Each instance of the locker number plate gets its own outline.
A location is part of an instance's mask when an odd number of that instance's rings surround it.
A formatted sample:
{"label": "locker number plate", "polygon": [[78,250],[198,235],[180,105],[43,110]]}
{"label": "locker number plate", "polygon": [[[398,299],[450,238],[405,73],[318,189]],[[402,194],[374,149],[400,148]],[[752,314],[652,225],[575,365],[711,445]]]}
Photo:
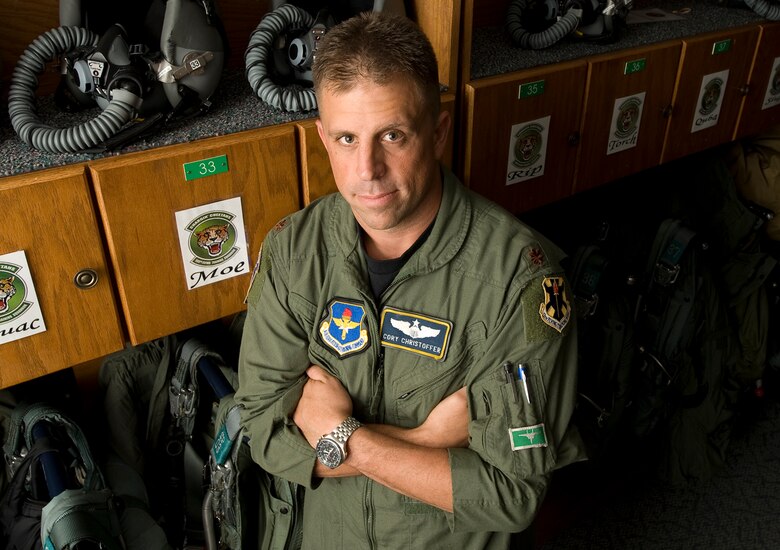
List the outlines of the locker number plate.
{"label": "locker number plate", "polygon": [[628,75],[634,73],[640,72],[645,70],[646,66],[646,57],[626,62],[624,69],[624,75]]}
{"label": "locker number plate", "polygon": [[228,172],[228,162],[225,154],[220,156],[204,159],[183,164],[185,181],[189,181],[218,174]]}
{"label": "locker number plate", "polygon": [[518,98],[521,99],[540,95],[544,92],[545,84],[545,80],[541,80],[537,81],[523,84],[520,85],[519,90]]}
{"label": "locker number plate", "polygon": [[712,50],[712,55],[722,54],[728,52],[731,48],[732,43],[732,39],[727,39],[713,43]]}

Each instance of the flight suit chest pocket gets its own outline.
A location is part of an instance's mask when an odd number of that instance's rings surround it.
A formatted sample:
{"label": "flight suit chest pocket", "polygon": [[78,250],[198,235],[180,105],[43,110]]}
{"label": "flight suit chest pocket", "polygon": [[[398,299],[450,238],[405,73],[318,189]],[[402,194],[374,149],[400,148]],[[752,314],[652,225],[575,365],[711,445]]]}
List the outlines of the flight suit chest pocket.
{"label": "flight suit chest pocket", "polygon": [[554,446],[546,427],[545,414],[547,407],[547,397],[541,373],[542,363],[536,359],[525,363],[507,363],[494,367],[485,379],[473,385],[470,397],[474,419],[470,425],[470,446],[498,468],[519,478],[546,473],[555,467],[555,455]]}
{"label": "flight suit chest pocket", "polygon": [[479,354],[486,337],[486,330],[483,323],[479,322],[468,326],[459,339],[452,343],[445,360],[440,361],[403,351],[394,353],[395,363],[387,362],[386,369],[389,382],[388,400],[392,405],[388,411],[392,416],[393,423],[405,427],[415,427],[425,420],[429,413],[442,399],[461,388],[465,384],[468,368]]}

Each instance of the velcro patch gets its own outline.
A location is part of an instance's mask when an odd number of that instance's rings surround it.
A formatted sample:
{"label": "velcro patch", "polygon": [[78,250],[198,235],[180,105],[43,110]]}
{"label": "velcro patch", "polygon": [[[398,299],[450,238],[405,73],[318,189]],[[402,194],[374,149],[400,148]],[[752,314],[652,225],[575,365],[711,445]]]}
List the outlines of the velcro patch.
{"label": "velcro patch", "polygon": [[558,276],[556,277],[545,277],[542,283],[542,287],[544,294],[544,299],[540,305],[539,310],[539,315],[544,323],[561,333],[568,323],[571,316],[571,306],[569,301],[567,285],[563,277]]}
{"label": "velcro patch", "polygon": [[547,446],[547,441],[545,427],[543,423],[535,425],[509,429],[510,443],[513,451]]}
{"label": "velcro patch", "polygon": [[261,246],[255,266],[254,266],[244,303],[250,303],[254,306],[258,300],[263,287],[264,279],[265,274],[271,269],[271,265],[270,258],[266,258],[262,253],[262,244]]}
{"label": "velcro patch", "polygon": [[368,332],[366,326],[365,309],[361,303],[338,299],[334,299],[329,305],[327,318],[321,324],[319,330],[320,337],[325,345],[336,352],[341,358],[362,351],[369,344]]}
{"label": "velcro patch", "polygon": [[446,356],[452,326],[451,322],[416,313],[390,308],[384,308],[381,317],[381,343],[386,346],[400,349],[431,358],[437,361],[443,360]]}

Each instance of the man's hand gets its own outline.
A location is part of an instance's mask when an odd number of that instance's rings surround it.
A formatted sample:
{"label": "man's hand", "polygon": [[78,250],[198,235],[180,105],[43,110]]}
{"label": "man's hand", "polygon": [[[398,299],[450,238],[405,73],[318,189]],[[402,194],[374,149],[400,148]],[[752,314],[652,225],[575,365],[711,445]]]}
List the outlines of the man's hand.
{"label": "man's hand", "polygon": [[411,430],[410,441],[420,445],[436,448],[445,448],[466,447],[468,443],[468,429],[469,419],[466,392],[466,388],[464,387],[442,400],[430,413],[424,422],[419,426]]}
{"label": "man's hand", "polygon": [[306,372],[308,378],[293,416],[293,420],[311,446],[315,447],[320,437],[332,431],[346,418],[352,414],[352,400],[339,380],[317,365],[312,365]]}

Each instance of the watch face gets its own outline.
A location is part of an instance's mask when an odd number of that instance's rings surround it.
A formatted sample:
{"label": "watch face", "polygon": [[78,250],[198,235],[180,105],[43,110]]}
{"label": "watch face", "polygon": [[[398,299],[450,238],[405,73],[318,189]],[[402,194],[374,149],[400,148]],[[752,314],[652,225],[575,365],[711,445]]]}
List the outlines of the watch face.
{"label": "watch face", "polygon": [[335,468],[341,464],[343,460],[343,456],[341,448],[333,441],[326,438],[319,439],[316,449],[317,459],[325,466],[329,468]]}

